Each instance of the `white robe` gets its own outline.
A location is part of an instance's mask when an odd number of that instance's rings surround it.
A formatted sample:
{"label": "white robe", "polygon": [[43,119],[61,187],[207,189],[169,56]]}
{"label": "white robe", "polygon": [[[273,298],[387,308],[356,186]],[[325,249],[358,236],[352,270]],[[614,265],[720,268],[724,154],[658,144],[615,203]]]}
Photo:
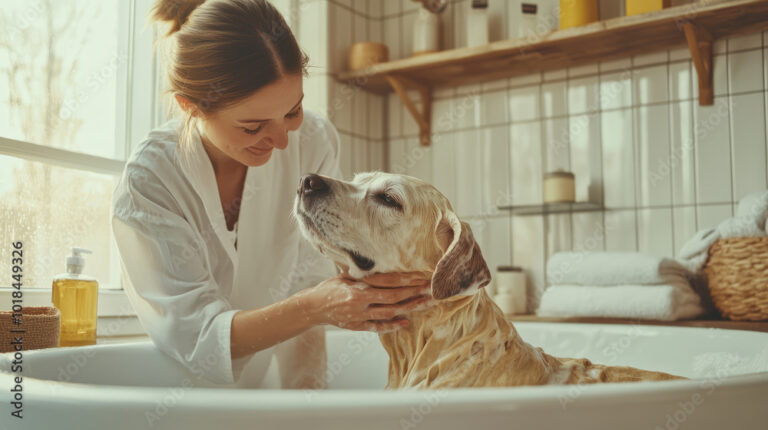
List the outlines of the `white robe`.
{"label": "white robe", "polygon": [[143,326],[157,347],[183,364],[197,375],[212,382],[243,387],[259,387],[275,351],[275,346],[246,357],[230,360],[230,332],[232,317],[238,310],[264,307],[334,275],[335,267],[302,239],[291,213],[299,178],[306,173],[316,173],[339,178],[339,135],[327,119],[306,110],[301,128],[288,134],[290,142],[285,150],[274,150],[271,158],[264,166],[248,167],[236,233],[227,230],[212,164],[196,132],[187,151],[177,152],[179,120],[173,120],[152,131],[133,153],[114,192],[112,204],[112,228],[121,259],[125,291]]}

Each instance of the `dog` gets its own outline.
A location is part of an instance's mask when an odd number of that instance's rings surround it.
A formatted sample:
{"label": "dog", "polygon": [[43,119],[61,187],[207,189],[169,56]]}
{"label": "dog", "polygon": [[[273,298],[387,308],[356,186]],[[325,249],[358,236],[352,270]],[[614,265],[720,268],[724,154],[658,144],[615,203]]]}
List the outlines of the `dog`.
{"label": "dog", "polygon": [[431,294],[437,300],[434,306],[409,313],[410,326],[393,331],[379,333],[380,340],[389,356],[388,389],[403,388],[424,389],[590,383],[686,379],[678,376],[628,367],[606,366],[592,363],[587,359],[557,358],[525,342],[483,288],[491,281],[491,274],[468,224],[458,218],[447,199],[433,185],[413,177],[379,172],[358,173],[351,182],[310,174],[301,178],[293,211],[303,236],[324,255],[333,260],[345,277],[362,281],[374,274],[407,272],[431,281]]}

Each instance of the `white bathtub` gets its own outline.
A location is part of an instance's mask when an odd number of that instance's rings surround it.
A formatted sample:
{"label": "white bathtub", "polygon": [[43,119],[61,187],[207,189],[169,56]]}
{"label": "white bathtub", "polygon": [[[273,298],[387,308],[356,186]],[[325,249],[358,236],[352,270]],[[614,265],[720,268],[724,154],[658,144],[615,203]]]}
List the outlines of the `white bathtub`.
{"label": "white bathtub", "polygon": [[[0,428],[51,429],[205,429],[268,428],[312,430],[321,429],[484,429],[488,428],[647,429],[768,429],[768,372],[768,361],[768,333],[708,329],[618,325],[522,323],[515,324],[523,338],[555,355],[588,358],[600,363],[629,365],[687,376],[695,380],[648,383],[445,390],[435,391],[385,391],[387,358],[375,334],[334,330],[328,332],[329,391],[277,390],[277,375],[273,366],[268,373],[262,389],[212,388],[158,351],[149,342],[29,351],[23,354],[23,419],[12,418],[9,401],[2,401]],[[14,375],[9,374],[11,355],[0,355],[0,386],[8,399]]]}

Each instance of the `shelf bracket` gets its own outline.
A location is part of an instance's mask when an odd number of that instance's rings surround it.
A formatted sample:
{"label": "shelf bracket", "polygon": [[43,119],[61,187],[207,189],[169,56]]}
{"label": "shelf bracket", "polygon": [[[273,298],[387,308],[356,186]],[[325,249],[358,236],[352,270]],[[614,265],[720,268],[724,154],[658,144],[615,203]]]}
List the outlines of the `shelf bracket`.
{"label": "shelf bracket", "polygon": [[[421,83],[400,76],[386,75],[385,77],[390,86],[392,87],[415,120],[419,127],[420,133],[420,144],[423,146],[429,146],[431,142],[431,106],[432,102],[431,93],[431,88]],[[407,93],[408,89],[413,89],[418,91],[422,108],[420,112]]]}
{"label": "shelf bracket", "polygon": [[695,22],[687,21],[682,23],[683,28],[692,59],[697,72],[699,87],[699,104],[702,106],[714,104],[713,80],[713,59],[712,55],[713,49],[713,37],[707,30]]}

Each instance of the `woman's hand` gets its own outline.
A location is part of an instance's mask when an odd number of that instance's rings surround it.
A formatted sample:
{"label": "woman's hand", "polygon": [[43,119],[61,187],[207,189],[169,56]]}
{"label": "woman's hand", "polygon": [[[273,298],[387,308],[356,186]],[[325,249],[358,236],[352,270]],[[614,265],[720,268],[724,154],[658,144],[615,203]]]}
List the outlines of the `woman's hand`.
{"label": "woman's hand", "polygon": [[303,293],[307,294],[308,312],[313,315],[319,324],[329,324],[352,330],[383,332],[406,327],[409,323],[405,316],[408,312],[433,306],[435,302],[431,296],[429,279],[415,274],[376,274],[363,279],[364,283],[337,276],[324,281],[313,288],[307,289]]}

